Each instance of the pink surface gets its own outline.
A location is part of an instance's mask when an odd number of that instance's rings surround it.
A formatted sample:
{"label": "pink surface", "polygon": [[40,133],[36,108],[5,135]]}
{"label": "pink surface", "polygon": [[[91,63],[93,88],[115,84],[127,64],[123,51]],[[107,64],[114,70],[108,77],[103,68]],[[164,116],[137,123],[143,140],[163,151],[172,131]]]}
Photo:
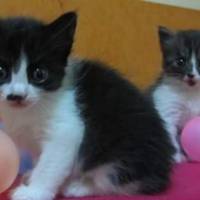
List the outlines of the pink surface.
{"label": "pink surface", "polygon": [[[86,200],[200,200],[200,163],[186,163],[175,166],[172,175],[172,182],[168,190],[161,194],[152,196],[148,196],[140,195],[128,197],[122,196],[113,196],[95,197],[79,198],[77,199]],[[7,195],[2,195],[1,197],[0,195],[0,200],[7,200],[9,199],[5,196]],[[63,198],[59,198],[56,200],[66,200]],[[75,198],[68,198],[68,200],[75,200]]]}
{"label": "pink surface", "polygon": [[181,136],[181,140],[182,146],[184,150],[190,159],[194,161],[200,161],[200,117],[195,117],[187,123],[182,132]]}

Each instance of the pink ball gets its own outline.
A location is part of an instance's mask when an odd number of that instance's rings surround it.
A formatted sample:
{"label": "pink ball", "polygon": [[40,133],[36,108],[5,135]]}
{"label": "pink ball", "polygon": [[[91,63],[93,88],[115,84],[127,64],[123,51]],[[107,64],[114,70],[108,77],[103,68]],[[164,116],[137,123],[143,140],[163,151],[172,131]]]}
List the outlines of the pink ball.
{"label": "pink ball", "polygon": [[4,132],[0,130],[0,193],[4,191],[10,187],[14,181],[17,176],[19,167],[19,158],[18,151],[15,145],[8,135],[4,133]]}
{"label": "pink ball", "polygon": [[191,161],[196,161],[200,162],[200,117],[196,117],[194,118],[188,122],[187,123],[184,128],[181,135],[181,141],[182,147],[187,155]]}

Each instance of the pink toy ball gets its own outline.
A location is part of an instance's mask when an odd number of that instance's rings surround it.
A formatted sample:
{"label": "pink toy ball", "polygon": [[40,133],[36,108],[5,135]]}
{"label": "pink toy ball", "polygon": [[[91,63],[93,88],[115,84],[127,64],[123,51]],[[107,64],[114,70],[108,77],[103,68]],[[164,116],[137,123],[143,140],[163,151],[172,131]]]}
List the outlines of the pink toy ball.
{"label": "pink toy ball", "polygon": [[18,151],[15,145],[8,135],[4,133],[4,132],[0,130],[0,193],[1,193],[8,189],[12,184],[16,178],[18,173],[19,167],[19,158]]}
{"label": "pink toy ball", "polygon": [[182,147],[188,157],[190,161],[200,162],[200,117],[196,117],[194,118],[188,122],[187,123],[184,128],[181,135],[181,141]]}

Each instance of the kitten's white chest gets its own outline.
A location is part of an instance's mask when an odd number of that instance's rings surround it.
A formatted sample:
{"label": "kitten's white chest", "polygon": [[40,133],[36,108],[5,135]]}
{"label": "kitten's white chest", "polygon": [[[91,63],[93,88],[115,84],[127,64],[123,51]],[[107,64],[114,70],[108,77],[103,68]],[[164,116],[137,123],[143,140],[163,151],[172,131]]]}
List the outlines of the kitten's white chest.
{"label": "kitten's white chest", "polygon": [[169,85],[163,84],[158,87],[155,91],[153,95],[154,100],[156,107],[158,110],[160,114],[163,119],[171,122],[172,123],[176,123],[179,128],[182,128],[188,120],[189,120],[196,116],[200,116],[200,87],[190,88],[185,88],[181,86],[175,85]]}

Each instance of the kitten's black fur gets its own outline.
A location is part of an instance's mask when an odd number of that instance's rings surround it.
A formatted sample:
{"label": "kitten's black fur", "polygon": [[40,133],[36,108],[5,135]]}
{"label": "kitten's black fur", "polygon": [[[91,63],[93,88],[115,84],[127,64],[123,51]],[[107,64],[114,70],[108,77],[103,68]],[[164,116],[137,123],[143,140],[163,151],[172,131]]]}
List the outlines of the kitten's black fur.
{"label": "kitten's black fur", "polygon": [[[83,141],[80,148],[79,157],[83,163],[81,171],[85,172],[91,170],[99,166],[112,163],[116,164],[115,174],[110,174],[110,179],[114,185],[120,186],[129,183],[139,183],[139,192],[144,193],[151,193],[158,192],[165,188],[168,184],[171,167],[171,157],[173,150],[169,140],[168,136],[162,126],[162,123],[157,113],[149,101],[131,84],[117,73],[101,63],[86,60],[81,62],[79,69],[75,75],[75,85],[77,97],[77,105],[86,128]],[[29,82],[49,93],[60,88],[63,79],[65,75],[65,69],[68,56],[71,50],[76,24],[76,14],[72,12],[63,15],[53,23],[48,25],[43,24],[34,20],[20,19],[0,20],[0,64],[5,66],[10,71],[10,67],[15,65],[19,56],[20,50],[23,46],[24,51],[28,57],[29,66],[27,70]],[[35,67],[47,68],[49,75],[48,79],[41,84],[35,84],[32,80],[32,72]],[[10,73],[4,82],[10,80]]]}
{"label": "kitten's black fur", "polygon": [[141,183],[140,192],[145,193],[149,193],[158,192],[167,186],[169,179],[169,174],[171,167],[171,156],[173,150],[169,142],[167,134],[164,130],[160,119],[149,101],[132,85],[118,74],[101,63],[88,61],[82,61],[83,68],[77,75],[77,80],[78,103],[81,109],[81,115],[85,121],[86,127],[85,137],[80,152],[80,156],[84,159],[83,170],[86,171],[107,163],[117,163],[119,164],[117,177],[112,177],[114,184],[121,185],[137,181]]}
{"label": "kitten's black fur", "polygon": [[[59,88],[61,85],[62,80],[65,74],[65,68],[68,56],[71,50],[76,24],[76,15],[72,12],[73,13],[68,13],[62,16],[52,23],[48,25],[44,25],[43,23],[33,19],[20,18],[16,18],[4,19],[0,20],[0,65],[6,67],[9,72],[6,80],[2,81],[0,80],[2,84],[6,81],[9,82],[11,77],[11,67],[15,67],[18,61],[19,55],[22,49],[26,54],[29,64],[28,68],[29,82],[35,85],[48,91],[53,91]],[[38,67],[46,69],[48,65],[49,79],[42,84],[37,84],[32,80],[31,76],[36,67]],[[14,70],[18,70],[17,68]]]}

